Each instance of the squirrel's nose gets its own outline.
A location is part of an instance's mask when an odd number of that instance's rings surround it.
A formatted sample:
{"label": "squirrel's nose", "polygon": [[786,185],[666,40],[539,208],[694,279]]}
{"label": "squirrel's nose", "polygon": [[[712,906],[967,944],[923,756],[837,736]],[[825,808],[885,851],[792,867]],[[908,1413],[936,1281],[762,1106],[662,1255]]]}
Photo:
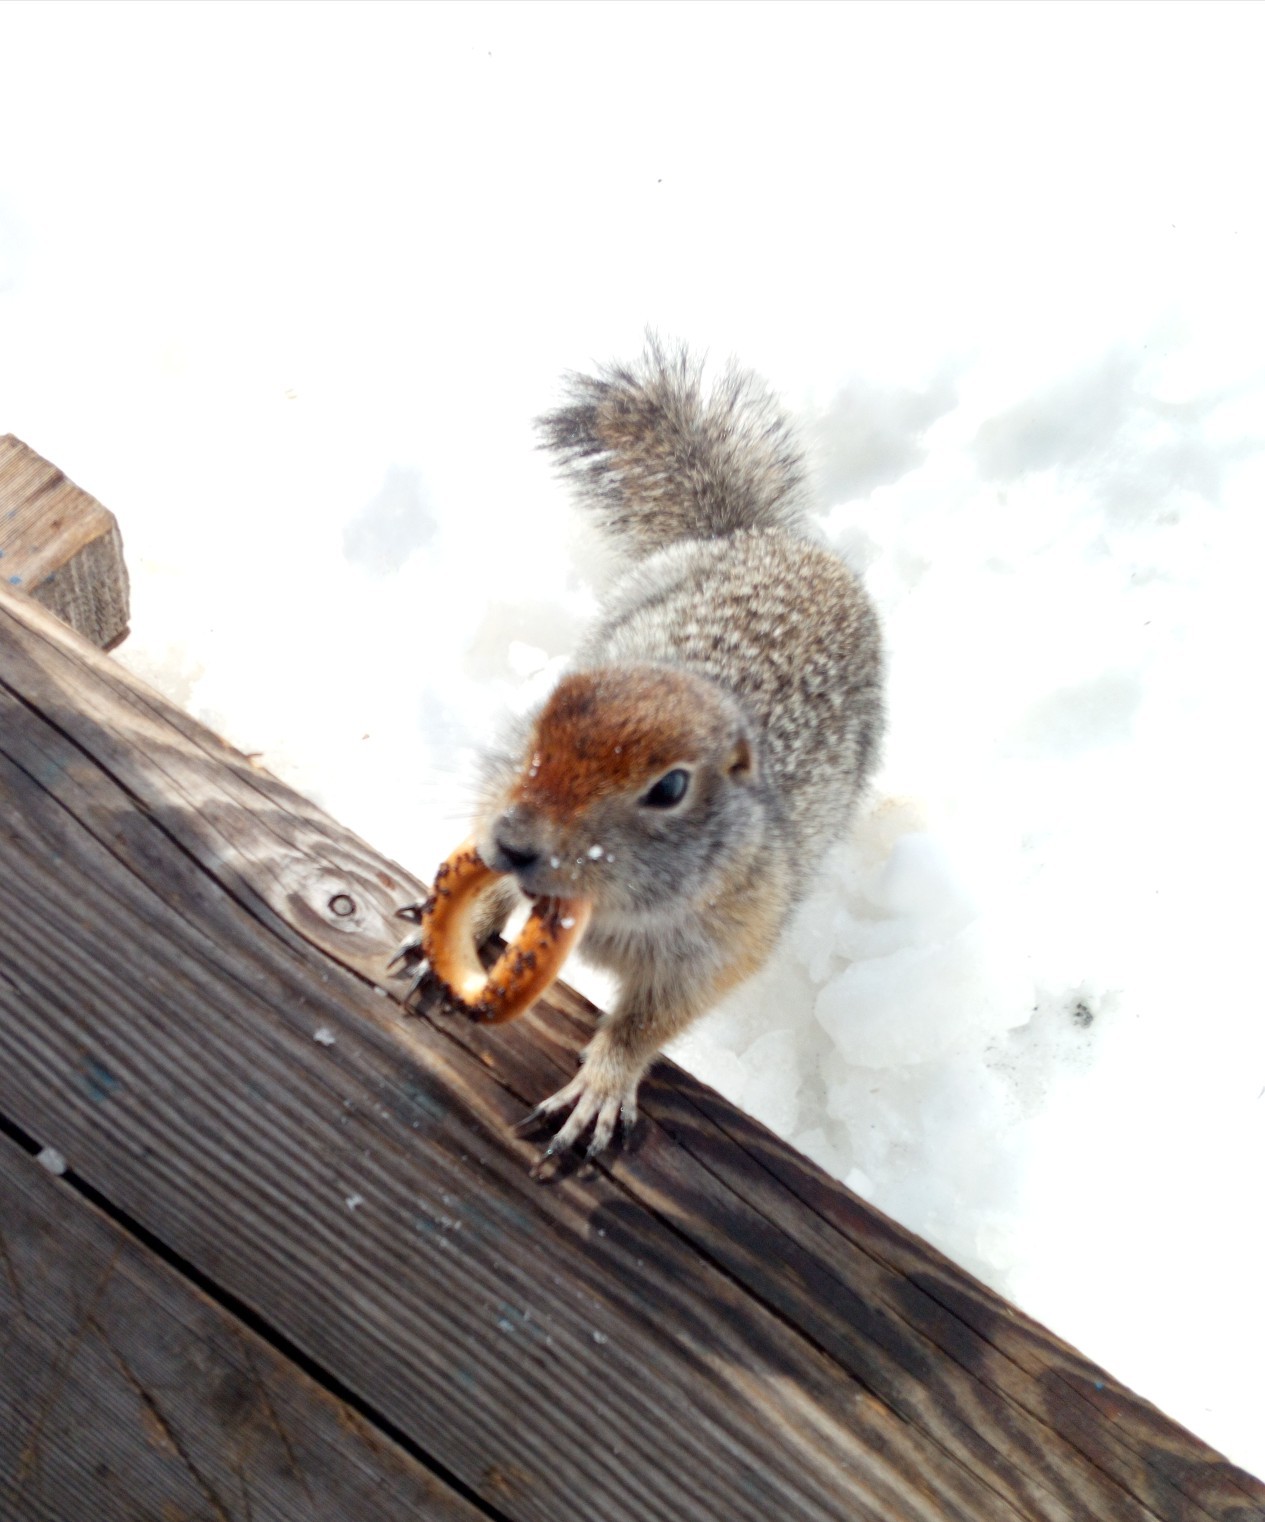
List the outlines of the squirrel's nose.
{"label": "squirrel's nose", "polygon": [[509,844],[498,834],[495,838],[495,847],[513,872],[527,871],[539,861],[541,853],[537,850]]}
{"label": "squirrel's nose", "polygon": [[496,860],[488,863],[496,869],[522,875],[530,872],[540,861],[548,846],[547,832],[542,821],[532,807],[516,800],[492,821],[491,844]]}

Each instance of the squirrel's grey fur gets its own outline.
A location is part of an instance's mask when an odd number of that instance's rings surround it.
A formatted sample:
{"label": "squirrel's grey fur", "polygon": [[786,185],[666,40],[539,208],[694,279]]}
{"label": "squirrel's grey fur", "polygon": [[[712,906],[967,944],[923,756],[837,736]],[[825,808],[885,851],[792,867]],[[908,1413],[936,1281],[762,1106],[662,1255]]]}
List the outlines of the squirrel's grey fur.
{"label": "squirrel's grey fur", "polygon": [[[804,510],[804,462],[787,418],[757,380],[731,367],[710,392],[690,355],[652,340],[639,363],[568,378],[565,404],[540,420],[542,436],[578,497],[627,562],[598,623],[551,697],[504,752],[490,758],[475,838],[488,865],[513,872],[524,892],[588,898],[594,907],[583,950],[622,978],[618,1003],[601,1021],[576,1079],[541,1107],[544,1113],[572,1109],[550,1151],[569,1145],[594,1123],[593,1152],[606,1146],[619,1114],[632,1121],[639,1078],[659,1047],[766,959],[826,847],[842,835],[874,765],[883,722],[881,641],[875,614],[861,586],[835,555],[811,539]],[[649,803],[657,781],[683,769],[689,788],[679,805]]]}

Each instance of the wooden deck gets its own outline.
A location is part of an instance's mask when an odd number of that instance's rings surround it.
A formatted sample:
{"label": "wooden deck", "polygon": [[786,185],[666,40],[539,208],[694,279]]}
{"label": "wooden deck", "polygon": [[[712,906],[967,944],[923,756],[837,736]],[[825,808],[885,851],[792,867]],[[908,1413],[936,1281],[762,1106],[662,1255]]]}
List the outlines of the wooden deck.
{"label": "wooden deck", "polygon": [[[430,998],[411,1016],[380,986],[399,928],[391,912],[422,885],[142,685],[26,597],[0,593],[0,1517],[55,1522],[423,1518],[528,1522],[665,1522],[707,1517],[733,1522],[1054,1522],[1263,1522],[1265,1489],[670,1063],[655,1066],[633,1151],[541,1186],[527,1176],[538,1146],[509,1127],[571,1072],[593,1012],[571,992],[510,1027],[480,1029]],[[61,1177],[35,1160],[42,1147],[64,1155]]]}

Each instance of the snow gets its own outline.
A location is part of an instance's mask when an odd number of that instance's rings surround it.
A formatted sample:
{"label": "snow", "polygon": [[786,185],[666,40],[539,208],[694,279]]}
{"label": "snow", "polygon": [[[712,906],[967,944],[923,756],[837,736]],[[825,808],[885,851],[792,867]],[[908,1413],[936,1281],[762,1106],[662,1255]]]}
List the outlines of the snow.
{"label": "snow", "polygon": [[546,693],[592,617],[603,560],[533,448],[530,419],[554,401],[560,371],[635,352],[645,323],[760,371],[797,414],[812,447],[824,535],[863,574],[884,618],[891,659],[891,730],[875,795],[768,968],[678,1043],[675,1056],[1244,1466],[1265,1472],[1261,1188],[1265,1157],[1265,1027],[1255,965],[1264,839],[1257,713],[1265,463],[1265,212],[1254,188],[1265,109],[1257,79],[1265,16],[1258,7],[443,7],[59,8],[9,4],[0,11],[0,52],[22,60],[0,95],[0,191],[0,420],[118,513],[134,583],[133,635],[118,657],[382,848],[424,874],[464,835],[474,752],[506,711],[522,712]]}

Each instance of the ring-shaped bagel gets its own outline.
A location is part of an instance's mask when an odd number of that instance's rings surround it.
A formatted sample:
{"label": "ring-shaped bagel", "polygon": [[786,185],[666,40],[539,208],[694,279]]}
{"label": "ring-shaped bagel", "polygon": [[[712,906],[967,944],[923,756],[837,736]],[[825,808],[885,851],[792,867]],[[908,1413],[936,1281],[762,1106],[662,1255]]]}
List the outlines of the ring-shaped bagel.
{"label": "ring-shaped bagel", "polygon": [[466,842],[441,865],[420,922],[421,945],[431,969],[450,996],[486,1023],[504,1023],[525,1012],[555,980],[567,955],[585,928],[591,907],[586,900],[544,897],[535,900],[523,929],[490,969],[485,970],[479,959],[473,931],[475,906],[483,891],[500,875],[485,864],[472,841]]}

